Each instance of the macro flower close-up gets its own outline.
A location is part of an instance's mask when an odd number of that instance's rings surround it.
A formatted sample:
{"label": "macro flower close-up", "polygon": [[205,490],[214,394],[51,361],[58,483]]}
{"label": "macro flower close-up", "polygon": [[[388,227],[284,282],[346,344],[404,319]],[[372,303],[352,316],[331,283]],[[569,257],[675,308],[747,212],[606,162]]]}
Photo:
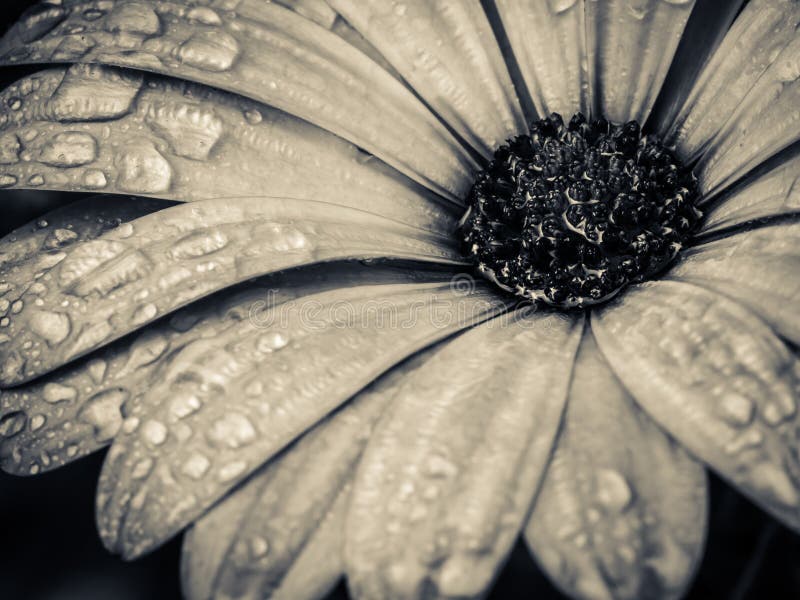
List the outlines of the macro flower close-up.
{"label": "macro flower close-up", "polygon": [[99,536],[107,550],[131,561],[181,536],[181,594],[189,600],[324,598],[339,585],[355,600],[485,598],[520,542],[559,593],[577,599],[683,598],[703,558],[709,524],[709,477],[719,478],[788,530],[800,530],[800,187],[800,2],[785,0],[48,0],[31,6],[0,38],[0,66],[14,76],[0,94],[0,190],[5,211],[45,192],[62,192],[58,205],[0,239],[0,468],[11,475],[45,474],[106,448],[94,505]]}

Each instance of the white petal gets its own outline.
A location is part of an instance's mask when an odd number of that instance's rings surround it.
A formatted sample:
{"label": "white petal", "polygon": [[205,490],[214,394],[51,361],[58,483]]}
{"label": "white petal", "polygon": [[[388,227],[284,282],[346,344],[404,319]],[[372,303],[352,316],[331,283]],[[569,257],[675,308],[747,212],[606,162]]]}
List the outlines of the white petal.
{"label": "white petal", "polygon": [[477,327],[444,346],[407,379],[377,426],[358,469],[346,533],[346,562],[349,587],[355,598],[480,598],[517,538],[547,462],[561,417],[574,358],[584,321],[541,312],[518,320],[498,319]]}
{"label": "white petal", "polygon": [[800,299],[800,223],[774,225],[738,233],[723,239],[700,245],[686,251],[679,262],[667,273],[669,278],[687,281],[718,291],[742,303],[768,323],[781,335],[800,345],[800,313],[796,310]]}
{"label": "white petal", "polygon": [[689,162],[696,160],[723,126],[764,72],[775,60],[778,55],[795,36],[795,29],[800,21],[800,6],[791,0],[752,0],[745,7],[718,48],[704,68],[665,140],[675,146],[682,157]]}
{"label": "white petal", "polygon": [[588,60],[596,107],[601,115],[614,122],[623,122],[634,119],[642,123],[646,120],[660,90],[688,19],[696,0],[587,0],[586,7]]}
{"label": "white petal", "polygon": [[588,115],[591,111],[591,95],[585,45],[585,0],[496,0],[497,8],[529,93],[541,118],[557,111],[567,119],[576,112],[580,111]]}
{"label": "white petal", "polygon": [[738,186],[729,193],[715,200],[707,212],[703,225],[703,233],[712,233],[721,229],[739,225],[765,218],[791,214],[800,211],[800,153],[787,159],[769,171],[756,173],[741,186]]}
{"label": "white petal", "polygon": [[[130,428],[124,425],[107,456],[98,488],[98,527],[105,544],[131,558],[155,548],[194,520],[239,482],[304,432],[386,371],[420,349],[505,309],[503,301],[486,288],[466,295],[455,293],[446,283],[373,286],[335,290],[277,306],[257,318],[252,315],[213,338],[196,341],[173,356],[128,412]],[[195,471],[191,466],[197,455],[206,460],[204,469]],[[194,409],[182,409],[186,402]]]}
{"label": "white petal", "polygon": [[59,262],[42,277],[47,289],[37,294],[27,291],[19,298],[19,308],[6,323],[6,333],[13,339],[0,346],[1,382],[8,384],[30,380],[197,299],[250,278],[295,267],[333,260],[395,258],[443,264],[460,264],[462,260],[449,238],[438,236],[368,213],[327,203],[293,199],[263,198],[237,198],[234,202],[224,199],[178,205],[122,225],[93,241],[76,244],[59,253]]}
{"label": "white petal", "polygon": [[800,463],[797,452],[798,413],[797,408],[800,373],[798,360],[761,320],[739,304],[713,292],[684,283],[661,281],[642,285],[628,291],[619,301],[592,314],[592,327],[599,346],[614,371],[641,406],[691,452],[731,482],[737,488],[790,527],[800,530]]}
{"label": "white petal", "polygon": [[[453,229],[453,218],[441,199],[341,138],[283,112],[243,98],[195,84],[96,65],[78,65],[39,72],[10,85],[0,95],[0,187],[12,187],[140,194],[183,201],[213,198],[263,195],[315,199],[338,197],[342,203],[417,226],[444,231]],[[25,104],[15,111],[15,99]]]}
{"label": "white petal", "polygon": [[[218,10],[199,18],[182,4],[145,0],[134,3],[116,2],[102,18],[86,19],[83,5],[69,7],[62,23],[50,30],[39,29],[25,20],[0,42],[4,63],[97,62],[148,70],[210,85],[245,95],[300,117],[341,136],[382,159],[419,182],[455,200],[461,197],[470,183],[474,162],[447,130],[411,92],[368,57],[335,34],[292,11],[271,2],[248,5],[247,19],[231,11]],[[27,44],[21,44],[20,35],[27,36]],[[68,33],[79,27],[81,34]]]}
{"label": "white petal", "polygon": [[644,597],[675,598],[680,597],[700,560],[706,527],[707,492],[705,470],[643,413],[609,369],[590,334],[584,338],[578,356],[564,420],[555,451],[526,528],[526,538],[540,564],[564,593],[573,598],[639,599]]}
{"label": "white petal", "polygon": [[418,94],[463,138],[487,157],[506,139],[527,128],[509,75],[485,14],[478,3],[459,0],[442,0],[432,3],[427,0],[406,0],[394,7],[382,0],[330,0],[330,4],[372,44],[378,49]]}

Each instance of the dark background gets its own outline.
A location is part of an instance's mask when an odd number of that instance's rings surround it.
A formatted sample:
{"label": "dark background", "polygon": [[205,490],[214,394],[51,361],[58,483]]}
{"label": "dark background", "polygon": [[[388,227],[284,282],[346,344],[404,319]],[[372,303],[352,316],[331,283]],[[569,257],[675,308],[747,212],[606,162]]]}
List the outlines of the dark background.
{"label": "dark background", "polygon": [[[94,497],[96,481],[104,453],[100,453],[65,468],[32,478],[17,478],[0,473],[0,512],[2,527],[0,541],[0,597],[9,600],[178,600],[180,596],[178,572],[180,541],[176,540],[151,555],[133,563],[126,563],[106,552],[100,544],[94,525]],[[706,554],[689,598],[695,600],[800,599],[800,538],[776,523],[717,479],[712,477],[710,531]],[[561,598],[538,571],[522,545],[516,547],[490,598],[506,600],[537,598],[548,599]],[[69,195],[49,192],[1,192],[0,197],[0,236],[69,199]],[[28,0],[0,0],[0,30],[4,30],[32,1]],[[26,73],[26,68],[0,69],[0,89]],[[342,586],[332,596],[339,599],[347,598]]]}

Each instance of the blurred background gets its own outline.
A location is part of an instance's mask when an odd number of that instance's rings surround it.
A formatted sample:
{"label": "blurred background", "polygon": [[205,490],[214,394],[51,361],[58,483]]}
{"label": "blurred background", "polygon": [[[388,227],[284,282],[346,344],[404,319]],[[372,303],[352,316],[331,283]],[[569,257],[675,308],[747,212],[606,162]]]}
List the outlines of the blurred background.
{"label": "blurred background", "polygon": [[[0,514],[2,518],[2,542],[0,546],[0,598],[11,600],[180,600],[179,563],[180,540],[175,540],[149,556],[129,564],[107,553],[99,542],[94,523],[94,492],[104,453],[100,453],[65,468],[32,478],[17,478],[0,473]],[[712,477],[709,537],[705,557],[689,596],[690,600],[800,599],[800,537],[785,529],[717,479]],[[498,600],[563,599],[539,572],[521,544],[514,551],[490,598]],[[68,193],[6,191],[0,193],[0,236],[72,198]],[[24,9],[34,3],[30,0],[0,0],[0,30],[4,30]],[[0,89],[33,69],[22,68],[0,69]],[[343,600],[348,597],[342,585],[330,597]]]}

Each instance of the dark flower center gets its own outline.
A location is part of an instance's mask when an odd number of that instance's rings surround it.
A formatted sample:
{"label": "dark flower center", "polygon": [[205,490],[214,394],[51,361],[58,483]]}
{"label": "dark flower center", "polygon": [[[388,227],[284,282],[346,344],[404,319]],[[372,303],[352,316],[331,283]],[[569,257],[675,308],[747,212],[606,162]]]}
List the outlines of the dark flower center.
{"label": "dark flower center", "polygon": [[629,283],[637,282],[660,271],[676,256],[702,216],[695,204],[696,180],[689,170],[652,135],[643,136],[637,121],[616,125],[602,119],[589,122],[578,112],[565,127],[559,114],[532,123],[529,135],[519,135],[497,149],[488,167],[479,174],[467,198],[468,208],[459,226],[465,253],[474,260],[479,272],[508,292],[563,308],[586,306],[608,300]]}

